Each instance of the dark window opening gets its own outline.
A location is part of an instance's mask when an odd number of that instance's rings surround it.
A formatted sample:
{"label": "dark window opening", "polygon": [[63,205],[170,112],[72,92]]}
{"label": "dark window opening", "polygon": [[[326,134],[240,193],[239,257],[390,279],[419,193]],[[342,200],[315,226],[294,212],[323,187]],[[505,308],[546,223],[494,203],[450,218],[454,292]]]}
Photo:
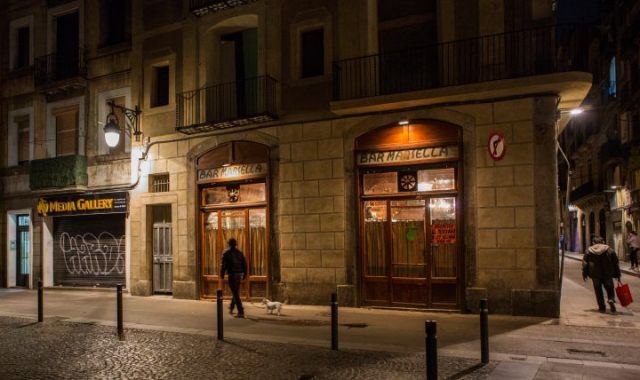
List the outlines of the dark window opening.
{"label": "dark window opening", "polygon": [[161,66],[159,67],[154,67],[154,83],[153,94],[151,105],[153,107],[164,106],[169,104],[169,66]]}
{"label": "dark window opening", "polygon": [[102,40],[104,45],[110,45],[124,42],[129,40],[129,28],[128,26],[130,22],[129,11],[129,4],[128,0],[104,0],[104,5],[103,36]]}
{"label": "dark window opening", "polygon": [[30,62],[30,31],[29,27],[22,27],[17,30],[16,59],[15,64],[15,68],[21,68],[29,66]]}
{"label": "dark window opening", "polygon": [[303,32],[301,38],[301,77],[305,78],[324,75],[324,30],[322,29]]}

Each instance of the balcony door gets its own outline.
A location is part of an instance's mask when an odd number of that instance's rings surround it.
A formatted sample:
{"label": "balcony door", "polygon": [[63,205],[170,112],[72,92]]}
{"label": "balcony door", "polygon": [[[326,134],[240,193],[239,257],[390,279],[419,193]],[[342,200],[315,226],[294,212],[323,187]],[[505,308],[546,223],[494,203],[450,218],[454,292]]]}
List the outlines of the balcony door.
{"label": "balcony door", "polygon": [[251,28],[237,32],[220,35],[219,65],[220,69],[220,77],[217,85],[209,88],[207,99],[208,120],[228,120],[255,114],[257,106],[257,98],[259,81],[257,79],[257,28]]}
{"label": "balcony door", "polygon": [[79,15],[77,11],[56,17],[56,50],[55,60],[56,70],[53,71],[59,76],[58,80],[78,74],[80,54],[79,31]]}

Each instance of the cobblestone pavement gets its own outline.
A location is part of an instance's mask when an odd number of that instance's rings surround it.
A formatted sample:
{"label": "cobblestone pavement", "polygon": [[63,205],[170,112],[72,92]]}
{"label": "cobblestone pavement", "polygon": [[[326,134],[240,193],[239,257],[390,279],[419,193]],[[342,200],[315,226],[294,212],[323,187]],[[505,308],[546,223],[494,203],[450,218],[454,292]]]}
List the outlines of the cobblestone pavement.
{"label": "cobblestone pavement", "polygon": [[[217,379],[424,379],[424,354],[398,353],[347,350],[337,352],[315,347],[236,340],[218,342],[215,337],[144,330],[126,329],[126,341],[117,341],[114,328],[91,324],[66,322],[58,319],[48,319],[41,325],[29,319],[0,317],[0,379]],[[468,359],[441,357],[439,361],[440,377],[444,379],[485,379],[495,365],[479,367],[476,361]]]}

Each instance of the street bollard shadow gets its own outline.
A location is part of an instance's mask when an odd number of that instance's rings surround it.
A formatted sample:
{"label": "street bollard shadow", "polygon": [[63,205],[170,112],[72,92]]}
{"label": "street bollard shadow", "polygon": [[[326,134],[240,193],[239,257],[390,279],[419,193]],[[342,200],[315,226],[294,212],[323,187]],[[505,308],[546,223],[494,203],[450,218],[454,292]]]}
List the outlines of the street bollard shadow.
{"label": "street bollard shadow", "polygon": [[446,378],[446,380],[455,380],[460,379],[476,371],[485,366],[486,365],[482,363],[478,363],[459,372]]}

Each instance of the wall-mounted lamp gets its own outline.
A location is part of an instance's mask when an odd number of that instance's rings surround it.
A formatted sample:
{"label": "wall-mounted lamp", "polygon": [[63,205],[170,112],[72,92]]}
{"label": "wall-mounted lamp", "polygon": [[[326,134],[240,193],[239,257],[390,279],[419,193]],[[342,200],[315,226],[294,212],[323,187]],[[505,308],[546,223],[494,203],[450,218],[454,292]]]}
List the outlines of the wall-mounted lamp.
{"label": "wall-mounted lamp", "polygon": [[112,100],[107,103],[111,108],[111,110],[107,116],[104,128],[105,140],[108,146],[112,148],[117,146],[119,142],[121,131],[118,119],[114,112],[114,108],[120,109],[128,120],[129,124],[125,123],[124,130],[130,136],[134,136],[138,142],[142,133],[139,128],[138,117],[141,111],[137,105],[134,109],[131,109],[115,104]]}

